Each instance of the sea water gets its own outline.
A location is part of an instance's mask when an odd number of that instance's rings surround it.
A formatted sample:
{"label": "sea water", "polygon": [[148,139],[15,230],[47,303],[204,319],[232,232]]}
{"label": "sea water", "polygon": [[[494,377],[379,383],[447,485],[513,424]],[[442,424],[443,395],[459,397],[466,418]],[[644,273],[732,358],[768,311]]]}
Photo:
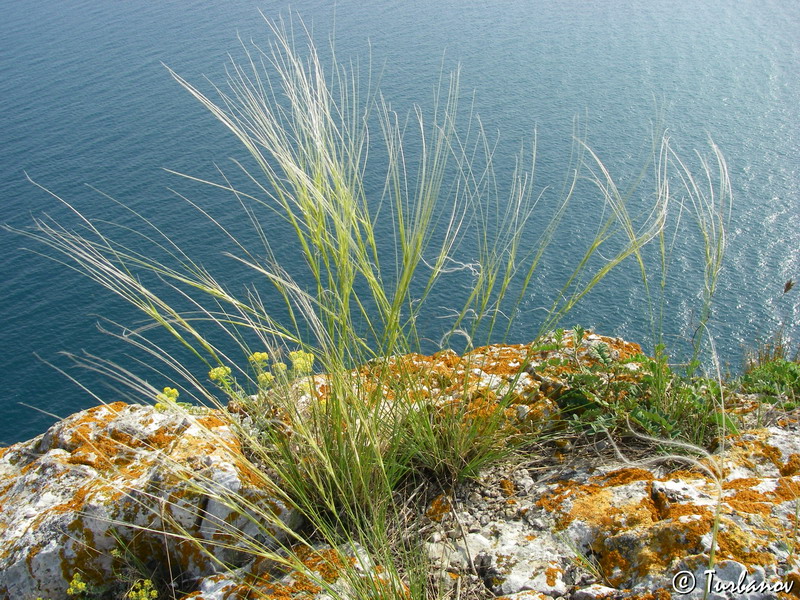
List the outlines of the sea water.
{"label": "sea water", "polygon": [[[460,64],[463,95],[497,147],[494,158],[498,180],[508,179],[517,150],[537,132],[536,190],[557,190],[567,174],[576,118],[588,144],[626,187],[650,155],[653,131],[664,124],[682,157],[697,171],[696,150],[707,157],[711,138],[726,157],[734,194],[725,261],[708,326],[722,364],[738,370],[745,348],[782,326],[796,339],[799,290],[782,293],[787,279],[800,280],[800,4],[775,0],[735,3],[718,0],[659,3],[648,0],[601,2],[494,0],[478,3],[418,0],[369,2],[300,0],[291,3],[325,53],[329,37],[335,38],[338,59],[356,57],[381,77],[382,91],[402,117],[417,103],[428,108],[440,77]],[[247,274],[221,255],[225,239],[170,189],[217,208],[219,217],[239,235],[248,236],[232,202],[166,172],[170,169],[212,179],[245,154],[228,132],[171,79],[164,65],[209,91],[205,78],[222,84],[229,55],[242,58],[241,42],[268,43],[270,36],[262,17],[288,16],[289,2],[225,1],[1,0],[0,39],[0,156],[1,222],[20,228],[45,215],[75,227],[81,223],[68,207],[29,181],[33,180],[91,216],[124,226],[136,226],[132,215],[108,196],[152,218],[211,270],[228,274],[232,288],[248,283]],[[0,397],[0,445],[26,439],[44,430],[58,416],[125,396],[124,384],[78,367],[62,353],[87,352],[118,363],[159,388],[169,384],[169,374],[148,371],[146,356],[97,327],[105,318],[132,328],[143,319],[122,300],[71,270],[38,254],[45,248],[5,230],[0,235],[2,390]],[[651,345],[650,330],[637,267],[628,262],[584,299],[566,321]],[[522,304],[512,341],[530,340],[560,283],[598,222],[597,203],[575,197],[572,212]],[[685,233],[673,253],[665,301],[664,336],[678,355],[690,342],[698,322],[703,282],[700,239]],[[469,287],[469,278],[452,277],[452,290],[441,290],[427,316],[434,346],[437,322],[448,314],[448,299]],[[282,259],[289,270],[303,266],[290,247]],[[631,200],[645,202],[653,190],[647,187]]]}

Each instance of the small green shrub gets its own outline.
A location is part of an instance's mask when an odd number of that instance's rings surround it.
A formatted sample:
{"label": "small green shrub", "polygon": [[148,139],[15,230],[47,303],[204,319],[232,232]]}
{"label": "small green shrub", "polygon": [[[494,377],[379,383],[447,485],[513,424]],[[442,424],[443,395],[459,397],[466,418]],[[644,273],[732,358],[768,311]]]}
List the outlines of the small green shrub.
{"label": "small green shrub", "polygon": [[[604,432],[619,436],[638,432],[650,437],[683,441],[703,448],[711,445],[723,425],[731,434],[737,431],[736,423],[724,411],[722,400],[724,391],[721,383],[713,379],[700,377],[680,376],[669,367],[663,348],[658,350],[654,359],[641,355],[622,361],[615,361],[609,356],[607,347],[600,344],[592,350],[597,361],[589,365],[581,364],[579,370],[566,376],[569,389],[558,398],[558,404],[574,430],[596,433]],[[633,376],[625,363],[640,363],[644,371]]]}
{"label": "small green shrub", "polygon": [[742,390],[747,393],[755,393],[775,397],[785,397],[792,401],[800,398],[800,363],[781,358],[777,358],[760,364],[745,374],[741,379]]}

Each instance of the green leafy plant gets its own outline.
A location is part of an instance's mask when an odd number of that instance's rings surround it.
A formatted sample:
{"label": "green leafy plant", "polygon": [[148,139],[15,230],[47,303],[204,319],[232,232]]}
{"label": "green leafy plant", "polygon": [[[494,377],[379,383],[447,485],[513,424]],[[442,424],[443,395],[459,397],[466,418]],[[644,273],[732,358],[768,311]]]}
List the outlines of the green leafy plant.
{"label": "green leafy plant", "polygon": [[[680,376],[670,368],[662,348],[654,359],[641,355],[622,361],[613,360],[605,344],[597,344],[589,353],[595,360],[588,364],[583,360],[578,369],[565,375],[568,389],[558,397],[559,406],[575,430],[624,436],[632,429],[655,439],[679,440],[703,447],[711,446],[722,427],[730,433],[737,433],[736,423],[725,411],[721,401],[723,393],[722,382],[709,378]],[[626,364],[642,365],[643,370],[628,370]]]}
{"label": "green leafy plant", "polygon": [[795,403],[800,396],[800,363],[781,358],[777,358],[763,363],[746,373],[741,379],[741,389],[747,393],[754,393],[763,394],[777,398],[782,397]]}

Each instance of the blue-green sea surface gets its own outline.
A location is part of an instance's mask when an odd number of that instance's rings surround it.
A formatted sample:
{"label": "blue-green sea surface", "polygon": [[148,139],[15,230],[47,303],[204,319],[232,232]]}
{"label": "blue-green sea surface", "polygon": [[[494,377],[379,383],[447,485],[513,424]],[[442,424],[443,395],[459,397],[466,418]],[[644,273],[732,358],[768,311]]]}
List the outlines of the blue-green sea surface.
{"label": "blue-green sea surface", "polygon": [[[306,20],[323,49],[332,33],[340,59],[358,56],[382,74],[382,89],[394,108],[404,115],[415,102],[428,107],[440,74],[462,64],[461,85],[497,146],[494,162],[499,181],[508,178],[521,143],[538,134],[537,188],[559,188],[568,168],[575,117],[587,131],[588,143],[625,185],[648,157],[655,122],[666,124],[676,147],[694,168],[712,138],[726,156],[735,199],[727,235],[728,250],[709,326],[718,356],[733,371],[740,369],[744,348],[783,325],[797,342],[799,289],[783,295],[784,282],[800,277],[800,4],[775,0],[732,3],[721,0],[666,2],[643,0],[604,2],[494,0],[478,3],[415,0],[370,2],[295,0],[290,6]],[[153,218],[211,270],[228,274],[232,288],[246,284],[246,273],[221,256],[225,240],[169,188],[216,207],[218,215],[235,230],[247,224],[209,190],[178,179],[164,168],[214,178],[219,167],[233,169],[229,158],[245,155],[228,133],[170,77],[162,62],[207,90],[203,77],[222,83],[228,55],[242,57],[238,39],[267,42],[270,36],[259,11],[271,18],[288,12],[289,2],[151,0],[0,0],[3,17],[0,27],[0,222],[22,228],[44,214],[73,225],[79,222],[67,207],[26,179],[32,179],[93,217],[132,226],[131,214],[96,189]],[[61,352],[88,352],[118,363],[160,388],[169,384],[169,375],[158,376],[137,362],[145,356],[97,328],[101,316],[132,327],[142,321],[132,308],[80,275],[35,253],[44,249],[5,230],[0,233],[0,348],[3,352],[0,445],[26,439],[43,431],[58,416],[120,397],[122,384],[76,368]],[[588,296],[568,319],[601,332],[651,344],[638,271],[630,262]],[[597,224],[597,205],[578,198],[526,300],[512,341],[530,340],[568,265]],[[664,326],[668,343],[684,350],[697,324],[703,277],[697,236],[677,240],[668,285]],[[427,316],[433,331],[447,311],[448,289],[434,299],[442,307]],[[292,271],[292,247],[284,245],[284,265]],[[646,202],[653,189],[644,186],[633,202]],[[470,284],[453,277],[453,296]],[[71,381],[72,376],[84,383],[95,395]]]}

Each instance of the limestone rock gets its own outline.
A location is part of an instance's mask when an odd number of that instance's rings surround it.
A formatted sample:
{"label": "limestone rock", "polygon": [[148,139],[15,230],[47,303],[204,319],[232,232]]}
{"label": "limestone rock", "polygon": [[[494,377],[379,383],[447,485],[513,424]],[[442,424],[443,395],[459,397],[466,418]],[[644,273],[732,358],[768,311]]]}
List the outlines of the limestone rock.
{"label": "limestone rock", "polygon": [[[555,462],[548,470],[538,466],[535,472],[488,469],[478,482],[462,486],[453,502],[434,501],[440,506],[466,506],[471,498],[485,498],[471,514],[473,528],[452,538],[437,532],[426,547],[433,563],[440,568],[468,571],[468,557],[493,593],[511,598],[523,592],[554,597],[657,599],[680,595],[688,600],[699,600],[708,586],[712,600],[743,598],[750,600],[774,598],[800,582],[793,573],[791,549],[797,545],[795,522],[800,494],[800,476],[796,475],[798,420],[787,418],[782,426],[750,431],[738,438],[731,436],[717,455],[705,460],[711,472],[719,473],[718,480],[700,469],[669,471],[657,466],[623,464],[580,454],[567,464]],[[452,528],[455,520],[439,513],[437,522],[442,529]],[[708,568],[713,545],[714,567]]]}
{"label": "limestone rock", "polygon": [[382,568],[375,564],[359,544],[345,545],[335,548],[327,544],[318,544],[311,546],[296,544],[291,549],[293,559],[290,567],[277,561],[272,561],[256,558],[242,568],[224,575],[214,575],[199,581],[199,590],[186,596],[181,600],[230,600],[256,597],[307,600],[342,600],[362,598],[354,586],[358,586],[363,595],[364,590],[377,590],[389,597],[403,599],[407,592],[402,583],[398,581],[393,582]]}
{"label": "limestone rock", "polygon": [[525,591],[532,591],[554,597],[565,595],[568,587],[564,580],[565,568],[560,557],[568,555],[569,549],[561,542],[553,536],[538,537],[531,534],[530,529],[522,522],[495,520],[491,530],[492,537],[488,540],[479,534],[468,534],[464,541],[470,552],[475,558],[478,572],[493,592],[499,595],[507,595]]}
{"label": "limestone rock", "polygon": [[[189,578],[213,574],[217,560],[242,563],[249,557],[236,549],[243,539],[253,538],[267,544],[283,527],[296,521],[296,513],[280,501],[271,485],[245,458],[231,428],[212,410],[194,416],[170,410],[162,412],[150,407],[115,403],[89,409],[66,418],[35,439],[0,450],[0,598],[67,600],[66,590],[71,577],[78,571],[88,584],[99,587],[107,583],[116,559],[112,554],[122,543],[137,556],[146,557],[154,564],[169,564]],[[180,531],[206,543],[205,552],[181,538]]]}
{"label": "limestone rock", "polygon": [[617,590],[600,584],[592,584],[575,592],[573,596],[573,600],[598,600],[615,596],[617,594]]}
{"label": "limestone rock", "polygon": [[[383,399],[379,411],[389,416],[396,411],[413,410],[426,405],[445,411],[451,410],[470,419],[486,418],[491,411],[499,410],[498,399],[504,399],[506,407],[503,416],[509,431],[541,432],[547,429],[561,416],[556,399],[570,389],[565,381],[565,374],[598,365],[600,361],[597,349],[601,347],[616,360],[625,360],[625,372],[614,375],[619,380],[637,381],[641,376],[641,365],[634,359],[643,352],[638,344],[587,332],[581,341],[576,343],[571,332],[566,332],[558,343],[552,335],[530,344],[495,344],[476,348],[460,357],[450,349],[428,356],[414,353],[374,360],[346,374],[343,380],[354,381],[354,393],[361,395],[366,403],[377,397]],[[292,409],[301,418],[307,418],[311,407],[316,402],[324,403],[333,386],[325,374],[299,378],[290,383],[288,392],[292,397]],[[287,394],[285,389],[275,392],[268,392],[264,400],[269,404],[280,405],[280,400],[269,397],[271,393]],[[600,376],[610,376],[600,370]]]}

